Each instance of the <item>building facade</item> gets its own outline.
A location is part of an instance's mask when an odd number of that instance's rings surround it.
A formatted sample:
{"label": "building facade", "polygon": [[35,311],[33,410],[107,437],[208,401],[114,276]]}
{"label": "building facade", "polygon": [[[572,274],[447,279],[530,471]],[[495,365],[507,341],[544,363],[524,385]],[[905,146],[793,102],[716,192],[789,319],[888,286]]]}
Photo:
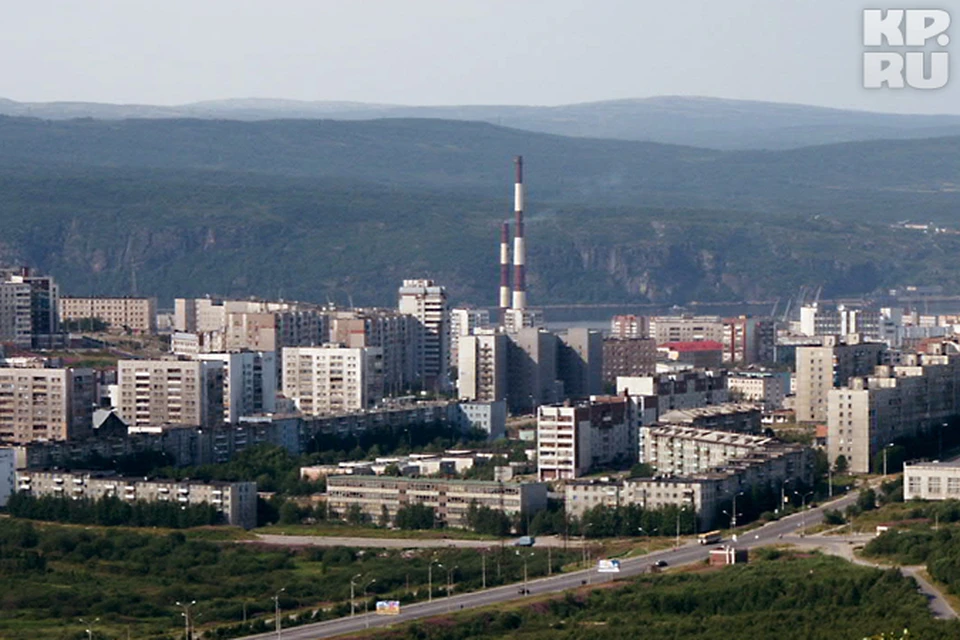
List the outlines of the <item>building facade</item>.
{"label": "building facade", "polygon": [[562,381],[564,394],[568,398],[586,398],[603,392],[603,340],[601,332],[580,328],[572,328],[559,335],[557,361],[557,376]]}
{"label": "building facade", "polygon": [[27,348],[48,346],[59,331],[59,319],[58,310],[59,288],[53,278],[32,272],[28,267],[0,269],[0,342],[12,342],[21,347]]}
{"label": "building facade", "polygon": [[506,334],[490,330],[482,330],[473,335],[461,336],[458,351],[457,374],[458,397],[462,400],[489,402],[506,400],[508,379],[508,338]]}
{"label": "building facade", "polygon": [[904,474],[903,489],[905,502],[916,499],[923,500],[960,500],[960,463],[954,462],[920,462],[904,465]]}
{"label": "building facade", "polygon": [[596,469],[614,465],[627,465],[636,460],[637,450],[637,423],[629,399],[623,396],[594,397],[590,401],[568,406],[539,406],[537,417],[537,450],[538,478],[542,481],[574,479]]}
{"label": "building facade", "polygon": [[614,383],[618,377],[627,377],[648,376],[656,373],[657,353],[657,348],[654,340],[645,338],[608,338],[603,340],[603,379],[605,383]]}
{"label": "building facade", "polygon": [[609,337],[618,340],[625,340],[644,339],[648,337],[649,321],[645,316],[630,315],[616,315],[612,317]]}
{"label": "building facade", "polygon": [[771,411],[783,408],[783,402],[789,390],[787,386],[789,379],[788,375],[769,372],[747,371],[733,371],[728,374],[727,379],[728,387],[731,397],[737,400],[756,403],[760,405],[764,411]]}
{"label": "building facade", "polygon": [[379,522],[384,515],[392,522],[398,510],[409,505],[422,505],[434,508],[438,522],[453,527],[467,527],[467,511],[471,504],[500,511],[509,516],[534,514],[547,507],[547,485],[543,483],[510,483],[504,482],[390,477],[382,476],[332,475],[327,477],[327,504],[331,513],[343,518],[355,504],[370,521]]}
{"label": "building facade", "polygon": [[61,297],[59,301],[59,314],[61,322],[91,319],[98,319],[114,327],[126,328],[139,333],[156,333],[156,298],[138,297]]}
{"label": "building facade", "polygon": [[828,395],[831,390],[844,386],[851,377],[870,375],[881,362],[886,346],[880,343],[862,342],[859,335],[849,335],[844,341],[835,336],[824,336],[822,346],[801,346],[796,348],[796,414],[798,422],[827,422]]}
{"label": "building facade", "polygon": [[283,395],[294,402],[303,415],[319,415],[341,413],[370,409],[383,398],[382,351],[379,347],[366,347],[352,348],[329,344],[319,347],[288,347],[283,349]]}
{"label": "building facade", "polygon": [[450,318],[446,290],[432,280],[420,279],[404,280],[399,290],[399,299],[398,308],[400,312],[416,318],[420,326],[420,338],[417,342],[417,371],[425,387],[444,388],[448,383],[448,376],[450,333]]}
{"label": "building facade", "polygon": [[15,464],[15,453],[14,449],[0,447],[0,508],[5,507],[11,495],[14,493],[16,485]]}
{"label": "building facade", "polygon": [[17,490],[34,497],[55,497],[78,500],[82,499],[97,500],[107,497],[115,497],[128,502],[173,502],[184,505],[208,504],[216,508],[222,515],[226,523],[248,529],[256,526],[257,491],[255,482],[207,482],[167,480],[150,480],[139,477],[128,477],[116,476],[109,472],[81,472],[22,470],[17,472]]}
{"label": "building facade", "polygon": [[224,414],[223,380],[224,372],[222,363],[214,362],[175,360],[122,360],[118,362],[119,416],[129,425],[134,427],[147,425],[174,424],[197,426],[210,426],[222,422]]}
{"label": "building facade", "polygon": [[22,444],[34,441],[74,440],[84,438],[92,434],[92,418],[96,397],[96,384],[94,371],[90,369],[50,368],[0,368],[0,442]]}
{"label": "building facade", "polygon": [[204,353],[195,356],[198,361],[217,363],[222,367],[223,385],[223,421],[235,425],[242,416],[274,412],[276,406],[277,382],[276,352],[252,352],[246,351],[231,353]]}

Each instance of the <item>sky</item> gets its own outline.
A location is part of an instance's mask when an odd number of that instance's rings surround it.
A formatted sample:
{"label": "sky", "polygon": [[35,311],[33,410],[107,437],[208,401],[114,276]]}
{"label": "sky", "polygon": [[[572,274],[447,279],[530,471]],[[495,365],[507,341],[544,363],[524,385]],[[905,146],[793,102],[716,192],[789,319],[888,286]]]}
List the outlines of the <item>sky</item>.
{"label": "sky", "polygon": [[696,95],[908,113],[960,113],[960,6],[949,0],[957,9],[948,50],[957,60],[951,83],[941,90],[869,90],[862,88],[862,8],[949,8],[947,0],[891,4],[853,0],[511,0],[6,0],[0,24],[0,97],[21,101],[80,101],[172,105],[204,100],[253,97],[424,105],[495,104],[550,105],[664,95]]}

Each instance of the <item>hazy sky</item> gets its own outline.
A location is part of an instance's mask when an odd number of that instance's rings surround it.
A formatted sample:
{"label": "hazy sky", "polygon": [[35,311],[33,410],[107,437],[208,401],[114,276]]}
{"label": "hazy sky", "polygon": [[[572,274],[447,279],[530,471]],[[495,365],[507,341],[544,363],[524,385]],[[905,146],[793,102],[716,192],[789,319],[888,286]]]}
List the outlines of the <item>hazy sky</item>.
{"label": "hazy sky", "polygon": [[[960,113],[960,7],[955,0],[889,4],[856,0],[510,0],[5,0],[0,25],[0,96],[22,101],[70,100],[127,103],[175,104],[219,98],[260,97],[414,104],[554,104],[657,95],[699,95],[814,104],[885,111]],[[861,9],[912,6],[956,8],[949,49],[955,58],[952,83],[942,91],[869,91],[861,88]]]}

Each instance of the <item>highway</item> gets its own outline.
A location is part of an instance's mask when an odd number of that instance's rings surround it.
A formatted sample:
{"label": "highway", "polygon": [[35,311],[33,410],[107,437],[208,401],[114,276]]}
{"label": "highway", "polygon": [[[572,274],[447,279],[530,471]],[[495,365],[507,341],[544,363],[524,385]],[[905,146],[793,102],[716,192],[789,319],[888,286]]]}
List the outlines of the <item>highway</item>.
{"label": "highway", "polygon": [[[528,597],[557,593],[590,584],[597,584],[640,575],[648,571],[651,565],[660,560],[667,562],[670,567],[700,562],[708,557],[709,549],[715,545],[702,546],[693,541],[678,548],[621,560],[620,573],[599,573],[593,568],[528,581],[528,595],[522,594],[522,583],[507,585],[403,606],[399,615],[379,615],[371,613],[336,619],[282,630],[279,637],[285,640],[309,640],[332,637],[453,612],[524,599]],[[794,537],[801,527],[810,527],[822,522],[824,509],[844,509],[857,500],[856,491],[828,503],[793,514],[740,535],[735,546],[751,548],[775,543],[783,537]],[[246,640],[268,640],[278,638],[277,632],[246,636]]]}

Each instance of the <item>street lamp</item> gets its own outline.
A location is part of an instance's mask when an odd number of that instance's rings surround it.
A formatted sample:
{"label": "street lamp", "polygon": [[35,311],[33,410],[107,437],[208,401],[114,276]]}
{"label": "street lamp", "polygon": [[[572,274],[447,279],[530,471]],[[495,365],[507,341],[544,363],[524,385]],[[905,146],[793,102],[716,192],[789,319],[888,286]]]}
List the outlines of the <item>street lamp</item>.
{"label": "street lamp", "polygon": [[650,532],[646,532],[643,527],[638,527],[638,531],[642,533],[647,539],[646,551],[644,555],[648,555],[650,552],[650,540],[651,534],[658,531],[658,528],[653,528]]}
{"label": "street lamp", "polygon": [[801,496],[802,501],[801,512],[801,532],[800,534],[802,538],[805,528],[805,520],[806,498],[813,495],[814,491],[810,491],[802,494],[795,490],[793,494]]}
{"label": "street lamp", "polygon": [[355,588],[357,580],[362,577],[362,574],[358,574],[351,578],[350,583],[350,591],[351,613],[350,612],[351,617],[355,615]]}
{"label": "street lamp", "polygon": [[95,624],[99,622],[99,617],[93,620],[92,622],[88,622],[81,618],[79,620],[82,624],[86,625],[85,631],[89,640],[93,640],[93,631],[92,629]]}
{"label": "street lamp", "polygon": [[892,442],[888,444],[883,447],[883,475],[885,479],[887,475],[887,453],[888,449],[894,446]]}
{"label": "street lamp", "polygon": [[185,626],[185,637],[187,640],[191,640],[192,636],[192,629],[190,613],[190,608],[196,604],[195,600],[190,601],[192,602],[186,603],[176,602],[176,605],[183,609],[182,614]]}
{"label": "street lamp", "polygon": [[676,525],[676,533],[675,548],[679,550],[680,542],[680,527],[681,513],[686,511],[686,504],[681,507],[677,509]]}
{"label": "street lamp", "polygon": [[436,559],[432,558],[428,566],[428,602],[432,602],[432,568],[435,562],[439,568],[443,568],[443,564],[436,561]]}
{"label": "street lamp", "polygon": [[744,495],[744,491],[740,491],[733,495],[731,522],[731,528],[736,530],[737,522],[737,517],[738,515],[736,506],[737,496]]}
{"label": "street lamp", "polygon": [[522,556],[523,562],[523,594],[526,595],[529,593],[528,584],[528,558],[534,555],[534,552],[525,553],[521,554],[521,552],[517,551],[517,556]]}
{"label": "street lamp", "polygon": [[281,593],[285,591],[285,587],[278,590],[275,594],[273,598],[275,602],[275,623],[276,633],[278,640],[281,638],[281,630],[282,626],[281,622],[280,611],[279,598]]}
{"label": "street lamp", "polygon": [[368,607],[367,590],[372,584],[376,582],[375,578],[369,581],[363,588],[364,608],[364,614],[368,613]]}

